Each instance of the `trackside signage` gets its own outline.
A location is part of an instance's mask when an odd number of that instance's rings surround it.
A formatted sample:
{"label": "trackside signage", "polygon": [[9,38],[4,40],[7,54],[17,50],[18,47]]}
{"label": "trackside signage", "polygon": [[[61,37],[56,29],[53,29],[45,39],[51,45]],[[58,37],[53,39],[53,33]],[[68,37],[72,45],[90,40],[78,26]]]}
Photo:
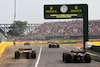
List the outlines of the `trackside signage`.
{"label": "trackside signage", "polygon": [[85,47],[85,42],[88,41],[88,5],[86,4],[55,4],[53,5],[44,5],[44,19],[72,19],[83,18],[83,29],[84,43],[84,49]]}
{"label": "trackside signage", "polygon": [[47,19],[65,19],[69,18],[67,19],[76,18],[83,18],[83,14],[85,9],[84,7],[88,8],[87,7],[87,4],[73,4],[71,5],[44,5],[44,18]]}

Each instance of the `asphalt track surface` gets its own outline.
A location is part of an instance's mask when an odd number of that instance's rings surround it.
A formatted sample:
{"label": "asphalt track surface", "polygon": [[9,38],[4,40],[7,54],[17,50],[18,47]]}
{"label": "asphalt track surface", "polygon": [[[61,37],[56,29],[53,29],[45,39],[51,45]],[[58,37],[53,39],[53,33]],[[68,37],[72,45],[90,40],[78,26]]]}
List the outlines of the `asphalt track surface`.
{"label": "asphalt track surface", "polygon": [[[59,48],[47,48],[49,47],[45,45],[41,46],[43,45],[34,45],[28,46],[18,45],[16,46],[10,46],[6,48],[1,58],[0,59],[0,67],[100,67],[100,64],[94,63],[95,62],[87,63],[64,63],[62,60],[62,56],[63,52],[69,52],[68,48],[69,49],[73,50],[76,48],[72,46],[63,46]],[[34,50],[36,50],[37,54],[37,58],[35,59],[27,59],[23,57],[23,58],[18,59],[14,59],[14,52],[17,50],[19,50],[17,49],[22,47],[30,47]],[[68,49],[65,49],[66,48]]]}

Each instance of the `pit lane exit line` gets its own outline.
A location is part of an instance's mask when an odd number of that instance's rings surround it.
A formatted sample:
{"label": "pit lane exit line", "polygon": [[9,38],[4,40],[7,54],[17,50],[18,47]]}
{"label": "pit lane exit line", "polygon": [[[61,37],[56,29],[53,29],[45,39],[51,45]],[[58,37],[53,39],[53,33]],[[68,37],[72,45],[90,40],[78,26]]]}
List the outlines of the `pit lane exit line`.
{"label": "pit lane exit line", "polygon": [[42,46],[41,45],[39,53],[38,58],[35,64],[35,67],[38,67],[39,62],[42,50]]}
{"label": "pit lane exit line", "polygon": [[60,46],[63,48],[69,51],[71,51],[71,50],[63,46]]}

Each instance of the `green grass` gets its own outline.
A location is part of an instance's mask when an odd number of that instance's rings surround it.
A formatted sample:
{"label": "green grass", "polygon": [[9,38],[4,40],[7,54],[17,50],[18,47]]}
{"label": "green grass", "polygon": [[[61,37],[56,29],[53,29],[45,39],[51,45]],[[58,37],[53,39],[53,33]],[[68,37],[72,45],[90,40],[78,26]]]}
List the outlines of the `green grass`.
{"label": "green grass", "polygon": [[100,52],[100,47],[93,47],[93,50],[98,51]]}
{"label": "green grass", "polygon": [[94,60],[100,62],[100,57],[91,55],[92,60]]}

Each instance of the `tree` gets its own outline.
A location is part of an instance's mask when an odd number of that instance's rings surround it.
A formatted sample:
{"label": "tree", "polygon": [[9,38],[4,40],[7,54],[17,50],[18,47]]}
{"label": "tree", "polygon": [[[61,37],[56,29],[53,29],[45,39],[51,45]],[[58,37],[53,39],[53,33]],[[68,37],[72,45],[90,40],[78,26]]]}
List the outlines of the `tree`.
{"label": "tree", "polygon": [[10,25],[9,29],[10,29],[7,33],[13,36],[18,36],[22,34],[24,34],[25,31],[27,26],[27,21],[21,22],[23,21],[14,21],[14,23]]}

